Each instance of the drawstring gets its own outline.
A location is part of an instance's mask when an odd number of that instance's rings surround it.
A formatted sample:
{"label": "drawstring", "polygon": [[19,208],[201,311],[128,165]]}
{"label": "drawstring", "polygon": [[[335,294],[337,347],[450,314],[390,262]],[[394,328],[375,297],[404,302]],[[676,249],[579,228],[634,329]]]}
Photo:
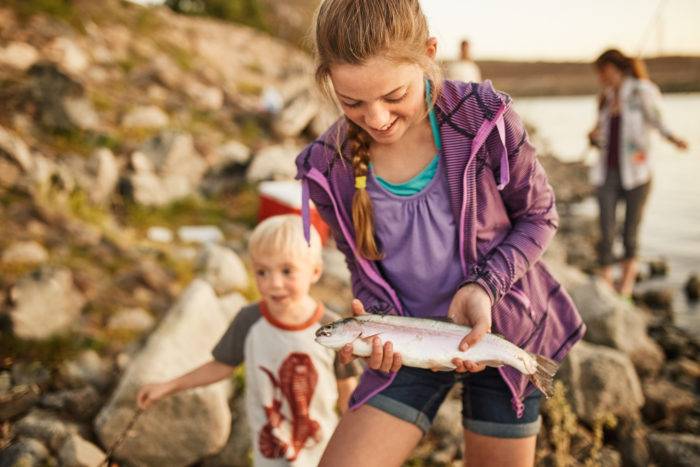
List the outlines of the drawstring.
{"label": "drawstring", "polygon": [[310,246],[311,231],[310,214],[310,206],[309,208],[310,198],[308,180],[304,176],[301,181],[302,185],[302,207],[301,205],[302,213],[303,231],[306,242]]}
{"label": "drawstring", "polygon": [[496,125],[501,143],[500,172],[500,182],[497,186],[498,190],[502,190],[509,182],[510,178],[508,157],[505,139],[505,131],[503,115],[500,115],[496,122]]}

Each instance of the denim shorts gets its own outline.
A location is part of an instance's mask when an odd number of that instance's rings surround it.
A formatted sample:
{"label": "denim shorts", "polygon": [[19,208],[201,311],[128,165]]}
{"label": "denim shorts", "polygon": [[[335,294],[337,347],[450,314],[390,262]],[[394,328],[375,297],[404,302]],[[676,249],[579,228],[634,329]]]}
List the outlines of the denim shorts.
{"label": "denim shorts", "polygon": [[424,433],[428,431],[441,404],[455,383],[462,382],[462,424],[465,429],[478,434],[501,438],[523,438],[537,435],[541,426],[540,405],[541,394],[537,389],[523,401],[525,408],[521,418],[517,418],[511,402],[512,394],[496,368],[489,368],[476,373],[436,372],[429,370],[406,367],[401,367],[394,380],[390,385],[367,401],[369,405],[410,423],[417,425]]}

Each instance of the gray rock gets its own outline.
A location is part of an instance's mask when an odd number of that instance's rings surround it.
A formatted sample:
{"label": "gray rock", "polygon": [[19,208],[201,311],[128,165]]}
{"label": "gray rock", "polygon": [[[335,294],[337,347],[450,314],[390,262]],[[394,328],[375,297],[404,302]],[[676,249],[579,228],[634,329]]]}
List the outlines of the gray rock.
{"label": "gray rock", "polygon": [[686,282],[684,286],[684,290],[689,301],[697,301],[700,297],[700,277],[696,274],[691,274]]}
{"label": "gray rock", "polygon": [[[196,279],[185,291],[152,334],[142,351],[131,361],[111,399],[95,419],[95,430],[103,446],[111,446],[133,418],[136,411],[135,402],[136,393],[144,384],[168,380],[194,368],[210,359],[210,351],[229,323],[210,284]],[[135,466],[153,465],[184,466],[220,450],[228,438],[231,422],[231,417],[227,402],[230,392],[230,382],[225,380],[215,384],[180,393],[160,401],[141,415],[133,427],[134,436],[128,436],[116,450],[115,457]]]}
{"label": "gray rock", "polygon": [[85,187],[91,201],[97,204],[101,204],[107,201],[114,192],[118,182],[119,176],[119,168],[115,157],[111,150],[104,148],[100,148],[95,151],[87,161],[85,165],[85,172],[89,179],[89,184]]}
{"label": "gray rock", "polygon": [[252,161],[249,166],[246,175],[247,181],[252,183],[263,180],[274,179],[293,179],[296,174],[295,160],[300,148],[292,144],[287,144],[283,145],[275,145],[264,148],[255,154]]}
{"label": "gray rock", "polygon": [[121,122],[122,126],[126,128],[163,128],[167,126],[169,122],[169,118],[167,114],[157,106],[150,105],[137,107],[128,112],[123,118]]}
{"label": "gray rock", "polygon": [[165,227],[150,227],[147,231],[147,235],[148,239],[154,242],[165,243],[171,243],[174,237],[172,232],[169,228]]}
{"label": "gray rock", "polygon": [[239,293],[235,292],[219,297],[219,303],[223,312],[229,321],[233,320],[243,306],[247,305],[247,300]]}
{"label": "gray rock", "polygon": [[61,448],[59,454],[61,465],[67,467],[99,467],[105,459],[105,455],[100,448],[82,438],[77,433],[69,436]]}
{"label": "gray rock", "polygon": [[98,130],[101,126],[99,116],[88,98],[84,97],[66,97],[63,101],[64,108],[67,115],[71,122],[80,130]]}
{"label": "gray rock", "polygon": [[639,309],[619,297],[608,286],[598,279],[591,279],[572,268],[560,265],[549,265],[570,294],[587,326],[587,331],[584,339],[589,342],[615,348],[628,355],[639,372],[644,375],[657,373],[664,361],[663,351],[647,334],[647,321],[645,316]]}
{"label": "gray rock", "polygon": [[296,97],[280,112],[275,117],[272,123],[273,130],[280,137],[285,138],[296,137],[308,126],[319,111],[320,105],[317,99],[315,99],[311,92],[303,92]]}
{"label": "gray rock", "polygon": [[230,403],[232,418],[231,429],[229,437],[225,445],[221,451],[214,456],[205,459],[202,463],[202,467],[248,467],[250,464],[251,452],[252,448],[251,441],[251,435],[245,405],[245,398],[242,391],[233,397]]}
{"label": "gray rock", "polygon": [[67,98],[79,98],[85,96],[85,90],[83,86],[59,69],[56,64],[49,62],[38,62],[31,66],[27,73],[31,79],[31,95],[39,113],[39,122],[48,129],[71,132],[79,128],[66,110],[65,103]]}
{"label": "gray rock", "polygon": [[16,385],[28,385],[35,384],[42,387],[47,386],[51,380],[51,373],[42,363],[35,361],[30,361],[26,362],[18,362],[14,363],[11,369],[12,379]]}
{"label": "gray rock", "polygon": [[29,276],[20,279],[11,291],[11,297],[15,305],[10,312],[14,333],[19,337],[27,339],[43,339],[66,331],[73,326],[86,300],[74,286],[71,270],[42,268]]}
{"label": "gray rock", "polygon": [[74,359],[62,363],[59,368],[58,372],[62,382],[70,387],[76,388],[80,388],[86,385],[93,385],[104,390],[111,383],[112,375],[112,365],[109,359],[102,359],[96,351],[92,350],[85,350]]}
{"label": "gray rock", "polygon": [[102,400],[99,394],[95,388],[91,386],[86,386],[79,389],[65,390],[47,394],[41,399],[41,406],[50,409],[66,413],[79,420],[86,421],[90,420],[97,412],[100,408]]}
{"label": "gray rock", "polygon": [[700,463],[700,437],[692,434],[670,433],[666,434],[662,433],[653,433],[648,436],[648,440],[652,456],[658,465],[666,467],[697,467]]}
{"label": "gray rock", "polygon": [[224,294],[233,291],[241,291],[246,289],[249,283],[247,271],[242,261],[234,251],[229,248],[210,243],[205,248],[198,262],[198,266],[201,273],[201,278],[205,280],[211,284],[217,294]]}
{"label": "gray rock", "polygon": [[698,405],[698,398],[691,392],[678,387],[666,380],[661,380],[657,381],[647,381],[642,384],[645,399],[645,403],[642,412],[646,421],[655,424],[658,428],[660,421],[666,429],[673,429],[676,425],[678,419]]}
{"label": "gray rock", "polygon": [[323,264],[324,267],[323,274],[331,277],[339,281],[345,285],[350,286],[351,282],[350,272],[345,261],[345,256],[340,251],[335,248],[324,248],[322,252]]}
{"label": "gray rock", "polygon": [[122,330],[140,333],[150,330],[155,324],[155,319],[146,311],[140,308],[131,308],[118,311],[117,313],[110,317],[107,324],[107,328],[113,330]]}
{"label": "gray rock", "polygon": [[24,436],[37,439],[52,449],[57,450],[61,447],[69,435],[77,432],[77,428],[60,420],[56,415],[51,412],[41,409],[34,408],[26,416],[17,421],[14,426],[15,433],[19,436]]}
{"label": "gray rock", "polygon": [[637,418],[644,399],[639,380],[629,358],[621,352],[608,347],[579,342],[563,362],[558,375],[569,389],[569,398],[576,415],[591,425],[598,415],[609,413],[621,418]]}
{"label": "gray rock", "polygon": [[40,244],[34,241],[20,241],[9,245],[2,255],[2,262],[6,264],[37,264],[46,262],[49,257],[47,250]]}
{"label": "gray rock", "polygon": [[647,467],[650,462],[650,458],[649,449],[647,441],[647,430],[643,423],[637,418],[620,420],[616,428],[616,434],[615,438],[618,439],[618,449],[622,458],[623,465],[633,467]]}
{"label": "gray rock", "polygon": [[247,146],[240,142],[235,140],[230,140],[219,147],[216,152],[218,157],[216,165],[224,167],[233,164],[242,165],[247,163],[250,159],[251,151]]}
{"label": "gray rock", "polygon": [[0,126],[0,156],[5,155],[22,169],[22,171],[27,172],[31,170],[33,165],[32,157],[28,147],[21,138],[20,138],[14,133]]}
{"label": "gray rock", "polygon": [[207,244],[220,242],[224,240],[224,236],[221,230],[216,226],[182,226],[177,230],[178,237],[182,242],[191,243]]}
{"label": "gray rock", "polygon": [[5,392],[0,393],[0,421],[8,420],[26,412],[38,402],[40,394],[38,386],[34,384],[28,385],[18,385]]}
{"label": "gray rock", "polygon": [[186,94],[192,99],[194,106],[202,110],[209,111],[219,111],[223,105],[224,99],[224,92],[218,87],[204,84],[194,80],[188,80],[183,87]]}
{"label": "gray rock", "polygon": [[8,371],[0,371],[0,394],[2,394],[8,391],[12,388],[12,382],[11,373]]}
{"label": "gray rock", "polygon": [[17,439],[5,449],[0,452],[0,467],[37,467],[46,465],[45,461],[49,458],[49,451],[41,442],[35,439],[27,437],[22,437]]}
{"label": "gray rock", "polygon": [[30,44],[23,42],[10,42],[4,47],[0,48],[0,64],[24,71],[37,61],[39,54],[37,50]]}
{"label": "gray rock", "polygon": [[89,60],[87,55],[80,46],[76,42],[69,38],[64,36],[60,36],[55,39],[48,45],[44,51],[47,56],[60,65],[62,69],[72,74],[79,75],[86,70],[89,64]]}

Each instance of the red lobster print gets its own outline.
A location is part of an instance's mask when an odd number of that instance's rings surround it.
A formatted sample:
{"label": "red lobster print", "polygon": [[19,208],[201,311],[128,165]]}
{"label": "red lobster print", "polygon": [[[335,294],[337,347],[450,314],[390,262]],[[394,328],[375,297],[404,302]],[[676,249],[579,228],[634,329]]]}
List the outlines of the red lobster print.
{"label": "red lobster print", "polygon": [[[295,460],[302,448],[306,446],[308,441],[312,438],[314,444],[320,441],[320,426],[318,422],[310,418],[309,408],[318,379],[318,375],[310,357],[304,353],[292,353],[284,360],[279,369],[279,381],[269,369],[260,365],[260,369],[268,375],[275,390],[271,406],[264,406],[268,421],[261,431],[258,440],[260,452],[267,458],[274,458],[285,457],[291,461]],[[282,403],[279,392],[285,397],[290,409],[292,419],[289,422],[281,411]],[[279,437],[291,438],[285,441]]]}

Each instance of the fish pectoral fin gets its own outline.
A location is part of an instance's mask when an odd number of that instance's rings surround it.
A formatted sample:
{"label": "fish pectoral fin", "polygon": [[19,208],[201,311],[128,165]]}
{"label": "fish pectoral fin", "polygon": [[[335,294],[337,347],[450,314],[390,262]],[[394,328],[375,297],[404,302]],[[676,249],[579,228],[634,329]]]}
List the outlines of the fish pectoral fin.
{"label": "fish pectoral fin", "polygon": [[430,371],[451,371],[455,369],[455,367],[453,366],[448,366],[441,362],[433,361],[429,361],[428,363]]}
{"label": "fish pectoral fin", "polygon": [[367,336],[363,336],[362,333],[359,337],[362,341],[368,344],[371,344],[373,338],[380,335],[382,333],[377,333]]}
{"label": "fish pectoral fin", "polygon": [[476,362],[490,367],[495,367],[497,368],[505,365],[504,364],[504,363],[500,361],[494,360],[486,360],[482,361]]}

